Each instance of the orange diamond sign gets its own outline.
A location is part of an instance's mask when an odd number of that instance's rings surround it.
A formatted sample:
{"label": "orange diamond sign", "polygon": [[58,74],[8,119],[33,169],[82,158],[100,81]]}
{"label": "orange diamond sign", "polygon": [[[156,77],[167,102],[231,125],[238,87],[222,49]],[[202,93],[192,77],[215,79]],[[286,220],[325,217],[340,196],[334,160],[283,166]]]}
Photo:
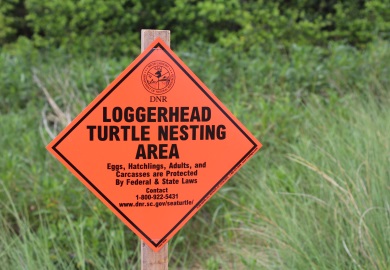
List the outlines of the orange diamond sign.
{"label": "orange diamond sign", "polygon": [[159,250],[201,207],[262,145],[248,131],[162,40],[158,38],[140,55],[61,132],[46,148],[61,162],[120,219],[155,251]]}

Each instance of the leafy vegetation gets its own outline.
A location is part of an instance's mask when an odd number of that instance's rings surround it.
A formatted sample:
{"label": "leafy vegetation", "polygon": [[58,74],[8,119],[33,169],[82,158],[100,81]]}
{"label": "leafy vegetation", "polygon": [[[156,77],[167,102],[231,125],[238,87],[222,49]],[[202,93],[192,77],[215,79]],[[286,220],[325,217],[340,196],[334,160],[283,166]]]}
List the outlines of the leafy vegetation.
{"label": "leafy vegetation", "polygon": [[379,38],[388,40],[390,31],[390,0],[332,1],[297,0],[292,1],[282,0],[270,1],[256,0],[242,1],[238,0],[218,1],[205,0],[199,1],[176,0],[160,1],[123,0],[117,1],[93,1],[53,0],[49,1],[31,0],[9,0],[0,6],[0,46],[12,44],[20,38],[27,38],[38,48],[57,47],[73,52],[98,52],[118,57],[132,53],[139,53],[139,34],[140,29],[172,29],[172,40],[181,46],[190,42],[202,41],[208,43],[212,42],[238,51],[256,46],[271,47],[276,44],[287,47],[292,44],[326,46],[330,40],[361,47]]}

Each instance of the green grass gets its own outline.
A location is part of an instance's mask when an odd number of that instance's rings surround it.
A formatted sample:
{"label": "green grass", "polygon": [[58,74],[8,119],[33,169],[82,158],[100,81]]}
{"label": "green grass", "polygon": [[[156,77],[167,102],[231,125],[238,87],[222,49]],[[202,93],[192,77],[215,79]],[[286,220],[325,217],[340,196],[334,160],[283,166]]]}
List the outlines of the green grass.
{"label": "green grass", "polygon": [[[272,161],[266,161],[269,157],[259,155],[253,162],[240,172],[236,179],[236,187],[226,194],[222,192],[218,195],[232,204],[229,213],[237,223],[226,230],[234,234],[233,239],[240,239],[236,247],[228,244],[230,238],[226,238],[227,251],[231,254],[226,258],[243,257],[243,268],[260,269],[388,269],[390,265],[388,253],[390,246],[390,169],[389,165],[390,141],[390,118],[385,105],[381,107],[371,98],[358,95],[347,95],[330,109],[315,99],[305,107],[306,117],[297,127],[300,135],[296,143],[290,145],[286,155]],[[260,164],[264,164],[266,169],[261,169]],[[219,247],[226,249],[222,242]],[[388,97],[384,104],[389,102]]]}
{"label": "green grass", "polygon": [[[202,47],[180,52],[182,58],[265,146],[205,205],[171,241],[169,246],[170,268],[178,269],[390,269],[390,229],[390,121],[389,68],[390,56],[389,43],[379,43],[365,51],[358,51],[349,47],[334,45],[325,50],[311,47],[293,47],[283,54],[279,51],[264,52],[259,49],[240,55],[233,55],[216,47]],[[27,51],[16,53],[0,52],[2,75],[0,84],[0,264],[2,269],[134,269],[139,267],[139,240],[69,172],[44,149],[45,145],[130,62],[130,57],[117,60],[98,56],[94,59],[68,56],[55,52],[42,55]]]}

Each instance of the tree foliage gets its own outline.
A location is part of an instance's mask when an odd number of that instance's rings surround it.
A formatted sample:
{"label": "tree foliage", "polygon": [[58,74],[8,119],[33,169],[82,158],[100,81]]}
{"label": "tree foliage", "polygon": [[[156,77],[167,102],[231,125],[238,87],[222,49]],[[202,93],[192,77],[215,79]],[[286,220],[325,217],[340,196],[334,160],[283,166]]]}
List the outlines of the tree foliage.
{"label": "tree foliage", "polygon": [[19,37],[28,37],[36,47],[62,47],[68,50],[86,50],[117,54],[139,51],[139,30],[144,29],[171,29],[173,44],[182,44],[199,41],[216,43],[233,48],[246,49],[255,46],[265,46],[297,44],[327,45],[329,40],[333,40],[362,47],[376,38],[388,39],[390,31],[390,0],[345,0],[277,0],[273,1],[257,0],[168,0],[164,1],[120,0],[116,1],[92,0],[52,0],[48,1],[34,0],[1,0],[5,1],[0,7],[0,46],[14,43]]}

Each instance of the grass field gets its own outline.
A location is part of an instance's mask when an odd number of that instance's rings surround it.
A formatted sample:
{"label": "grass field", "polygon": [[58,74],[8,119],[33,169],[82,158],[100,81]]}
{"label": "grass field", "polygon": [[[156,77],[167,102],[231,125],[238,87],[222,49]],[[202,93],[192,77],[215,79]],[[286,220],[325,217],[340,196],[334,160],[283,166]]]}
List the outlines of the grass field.
{"label": "grass field", "polygon": [[[378,42],[363,52],[346,46],[333,45],[325,49],[295,46],[285,50],[263,51],[259,49],[235,55],[214,46],[203,46],[190,48],[177,52],[187,64],[265,146],[207,203],[170,242],[169,251],[171,269],[390,269],[390,82],[390,50],[388,43]],[[0,52],[0,150],[0,269],[137,269],[139,265],[139,240],[69,172],[45,150],[45,145],[124,68],[131,62],[131,56],[120,59],[109,59],[101,56],[87,57],[76,57],[53,51],[44,54],[27,50],[19,52]]]}

